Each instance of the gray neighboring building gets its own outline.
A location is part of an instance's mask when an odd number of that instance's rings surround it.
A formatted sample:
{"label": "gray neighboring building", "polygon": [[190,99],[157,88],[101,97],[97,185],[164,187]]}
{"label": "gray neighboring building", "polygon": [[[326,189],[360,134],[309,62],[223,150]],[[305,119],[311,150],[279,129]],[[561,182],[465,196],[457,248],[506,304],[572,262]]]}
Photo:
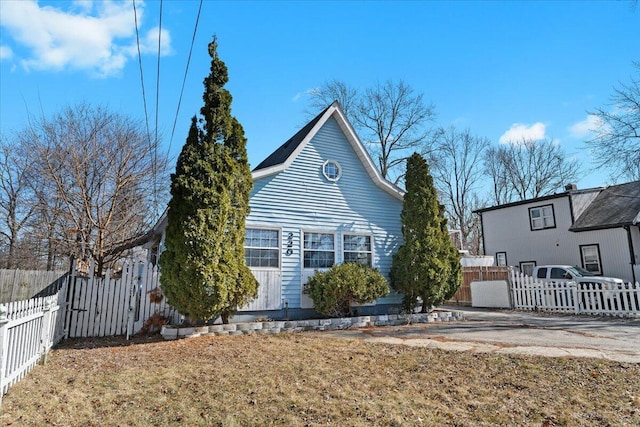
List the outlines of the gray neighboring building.
{"label": "gray neighboring building", "polygon": [[622,184],[581,190],[570,185],[562,193],[476,210],[481,218],[485,254],[494,256],[498,265],[513,265],[528,274],[535,265],[560,264],[579,266],[590,271],[595,275],[618,277],[629,282],[640,281],[640,180]]}

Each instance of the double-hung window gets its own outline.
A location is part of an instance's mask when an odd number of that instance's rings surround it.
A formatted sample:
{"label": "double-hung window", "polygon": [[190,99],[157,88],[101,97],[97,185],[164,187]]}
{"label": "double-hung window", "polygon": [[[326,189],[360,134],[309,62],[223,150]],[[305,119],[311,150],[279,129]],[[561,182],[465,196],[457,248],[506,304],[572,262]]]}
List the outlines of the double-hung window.
{"label": "double-hung window", "polygon": [[546,205],[537,207],[529,208],[530,224],[531,230],[538,230],[550,228],[555,228],[555,221],[554,214],[553,205]]}
{"label": "double-hung window", "polygon": [[334,234],[330,233],[304,232],[303,241],[303,260],[304,268],[313,269],[331,268],[335,263],[335,249]]}
{"label": "double-hung window", "polygon": [[583,268],[595,275],[601,275],[602,271],[599,248],[599,244],[593,244],[589,245],[580,245],[581,256]]}
{"label": "double-hung window", "polygon": [[373,267],[371,235],[357,235],[345,234],[343,237],[343,254],[344,262],[354,262],[369,267]]}
{"label": "double-hung window", "polygon": [[274,268],[279,268],[280,254],[280,246],[279,231],[272,229],[246,228],[245,239],[245,259],[247,266],[251,267]]}

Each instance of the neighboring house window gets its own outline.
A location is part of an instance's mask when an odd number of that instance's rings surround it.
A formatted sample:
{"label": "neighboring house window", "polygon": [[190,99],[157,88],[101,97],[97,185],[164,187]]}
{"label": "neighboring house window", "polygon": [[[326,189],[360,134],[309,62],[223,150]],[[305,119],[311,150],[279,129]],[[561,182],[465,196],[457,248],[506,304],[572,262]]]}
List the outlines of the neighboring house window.
{"label": "neighboring house window", "polygon": [[596,275],[602,274],[601,260],[600,257],[599,244],[592,244],[590,245],[581,245],[580,248],[582,263],[583,268]]}
{"label": "neighboring house window", "polygon": [[538,230],[550,228],[555,228],[555,223],[553,205],[547,205],[533,208],[529,208],[530,224],[532,230]]}
{"label": "neighboring house window", "polygon": [[280,246],[279,231],[271,229],[246,228],[245,239],[245,260],[248,267],[255,267],[279,268]]}
{"label": "neighboring house window", "polygon": [[371,236],[367,235],[343,235],[343,252],[344,262],[354,262],[369,267],[373,267],[372,255]]}
{"label": "neighboring house window", "polygon": [[507,259],[506,252],[497,252],[496,255],[496,265],[499,266],[506,266],[507,264]]}
{"label": "neighboring house window", "polygon": [[323,268],[331,268],[335,263],[334,234],[330,233],[312,233],[305,232],[303,239],[303,260],[304,268],[312,268],[316,269]]}
{"label": "neighboring house window", "polygon": [[532,276],[532,272],[534,267],[536,266],[536,262],[534,261],[526,261],[524,262],[520,262],[520,270],[524,275],[528,276]]}
{"label": "neighboring house window", "polygon": [[331,160],[327,160],[323,165],[323,174],[327,180],[335,182],[338,181],[341,175],[341,168],[339,164],[335,161]]}

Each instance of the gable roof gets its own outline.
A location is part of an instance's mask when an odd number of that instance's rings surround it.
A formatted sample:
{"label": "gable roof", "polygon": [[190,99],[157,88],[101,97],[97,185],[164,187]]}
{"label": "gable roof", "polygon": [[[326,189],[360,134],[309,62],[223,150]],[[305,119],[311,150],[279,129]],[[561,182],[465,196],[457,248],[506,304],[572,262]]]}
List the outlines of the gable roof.
{"label": "gable roof", "polygon": [[383,178],[364,146],[346,117],[338,101],[335,101],[325,109],[257,166],[251,173],[254,180],[284,171],[290,166],[299,154],[328,120],[333,117],[337,123],[373,182],[380,188],[398,199],[402,199],[404,192],[392,183]]}
{"label": "gable roof", "polygon": [[606,187],[602,189],[598,195],[585,210],[581,216],[576,220],[569,230],[574,231],[584,231],[619,227],[640,224],[640,181],[634,181],[628,183]]}

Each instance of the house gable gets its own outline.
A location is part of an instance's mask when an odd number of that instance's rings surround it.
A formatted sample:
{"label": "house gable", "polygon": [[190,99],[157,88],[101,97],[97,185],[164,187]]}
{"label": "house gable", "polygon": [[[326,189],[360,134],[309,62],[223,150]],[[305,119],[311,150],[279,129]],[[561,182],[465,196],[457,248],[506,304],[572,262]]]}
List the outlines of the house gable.
{"label": "house gable", "polygon": [[382,177],[361,141],[356,134],[337,101],[335,101],[316,117],[257,166],[252,173],[254,180],[286,170],[294,161],[329,119],[333,119],[340,128],[344,138],[348,141],[357,157],[361,162],[370,178],[377,186],[398,199],[402,199],[403,191]]}

